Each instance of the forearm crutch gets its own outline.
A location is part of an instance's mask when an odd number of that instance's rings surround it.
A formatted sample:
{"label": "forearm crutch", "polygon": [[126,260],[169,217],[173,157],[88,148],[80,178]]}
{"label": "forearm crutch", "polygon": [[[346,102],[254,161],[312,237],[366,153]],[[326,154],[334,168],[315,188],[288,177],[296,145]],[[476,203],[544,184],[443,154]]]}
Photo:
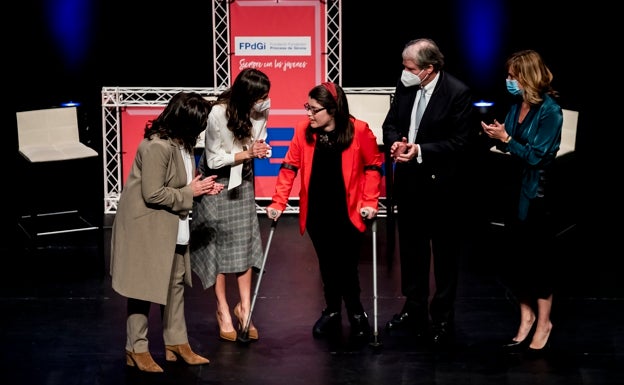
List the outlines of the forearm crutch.
{"label": "forearm crutch", "polygon": [[261,281],[264,274],[265,266],[271,243],[275,229],[277,225],[278,220],[273,220],[271,226],[270,232],[268,238],[261,266],[260,272],[258,276],[256,284],[250,307],[249,315],[247,319],[244,327],[242,331],[237,338],[238,342],[247,344],[251,341],[249,337],[249,327],[250,329],[252,315],[258,294]]}
{"label": "forearm crutch", "polygon": [[[371,342],[370,341],[370,346],[376,349],[380,348],[382,344],[379,339],[378,326],[378,314],[377,291],[377,221],[377,217],[375,217],[370,220],[371,222],[372,244],[372,249],[373,281],[373,338]],[[368,212],[364,209],[361,213],[362,217],[366,218],[368,216]]]}

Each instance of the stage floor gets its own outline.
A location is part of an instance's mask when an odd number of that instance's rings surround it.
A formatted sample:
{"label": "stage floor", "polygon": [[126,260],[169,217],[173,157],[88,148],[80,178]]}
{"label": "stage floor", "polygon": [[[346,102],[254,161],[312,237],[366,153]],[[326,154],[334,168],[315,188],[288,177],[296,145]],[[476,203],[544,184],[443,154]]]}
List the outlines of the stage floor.
{"label": "stage floor", "polygon": [[[3,278],[0,282],[0,303],[3,310],[0,326],[2,384],[20,385],[225,384],[297,384],[314,385],[343,384],[431,384],[446,385],[469,384],[587,384],[624,384],[624,289],[620,283],[615,256],[593,247],[600,239],[590,238],[582,225],[573,228],[560,238],[561,272],[552,315],[551,349],[545,357],[530,359],[520,354],[502,354],[497,346],[514,335],[518,312],[498,274],[504,263],[504,249],[494,242],[499,229],[494,226],[471,231],[462,260],[456,314],[457,344],[449,351],[437,351],[405,334],[389,335],[382,327],[402,305],[397,254],[387,230],[388,219],[378,219],[377,244],[377,295],[378,314],[374,315],[372,234],[367,231],[368,246],[362,256],[360,267],[363,301],[372,325],[378,320],[378,346],[352,347],[344,337],[329,341],[313,339],[311,329],[323,307],[317,260],[308,237],[299,235],[295,214],[281,219],[275,231],[253,316],[260,333],[259,341],[248,345],[219,340],[215,315],[215,301],[212,289],[203,290],[197,276],[194,287],[186,290],[186,313],[191,347],[211,360],[208,366],[195,367],[165,362],[158,306],[151,307],[150,349],[155,359],[165,370],[162,374],[145,374],[126,366],[124,357],[126,300],[112,290],[108,270],[108,247],[112,217],[106,216],[100,245],[62,245],[58,243],[26,249],[19,240],[3,245]],[[261,215],[261,228],[264,241],[268,238],[270,222]],[[343,314],[344,335],[348,333],[348,322]]]}

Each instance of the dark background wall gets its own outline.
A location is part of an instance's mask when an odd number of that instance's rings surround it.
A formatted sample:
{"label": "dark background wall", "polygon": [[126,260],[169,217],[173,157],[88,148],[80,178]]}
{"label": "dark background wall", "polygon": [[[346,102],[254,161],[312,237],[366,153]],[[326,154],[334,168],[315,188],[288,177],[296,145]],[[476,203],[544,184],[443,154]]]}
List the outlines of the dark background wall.
{"label": "dark background wall", "polygon": [[[605,155],[599,129],[606,119],[598,96],[606,84],[596,79],[590,65],[603,59],[592,43],[608,39],[603,29],[586,27],[593,20],[605,20],[611,6],[602,0],[577,5],[545,0],[506,1],[484,0],[440,0],[435,2],[373,1],[343,0],[342,5],[342,85],[346,87],[393,87],[402,69],[400,55],[403,45],[412,38],[429,37],[437,41],[446,57],[446,70],[469,83],[477,98],[496,101],[495,114],[501,121],[505,112],[504,59],[518,49],[532,48],[540,52],[555,75],[554,87],[561,92],[561,107],[580,111],[575,164],[577,169],[572,194],[579,197],[574,208],[590,227],[609,232],[601,214],[618,206],[620,191],[614,187],[613,158]],[[5,81],[10,85],[3,111],[4,132],[9,136],[2,159],[10,166],[9,183],[5,191],[9,202],[21,202],[11,208],[31,204],[18,199],[24,195],[24,179],[38,179],[36,175],[24,175],[17,150],[15,111],[52,107],[66,101],[79,101],[90,139],[101,153],[101,90],[103,86],[142,87],[213,87],[212,16],[211,1],[178,0],[160,5],[154,2],[110,0],[92,1],[28,0],[14,3],[15,11],[5,16],[17,27],[4,31],[3,38],[9,68]],[[81,192],[103,209],[102,169],[83,170],[88,175],[75,175],[70,186],[47,185],[38,187],[41,199],[46,199],[46,189],[64,189]],[[64,22],[71,33],[78,31],[77,50],[69,52],[58,43],[59,35],[54,33],[50,15],[59,9],[59,5],[69,4],[72,17]],[[469,51],[479,36],[495,37],[496,48],[484,56]],[[465,35],[466,24],[474,22],[483,27],[480,35]],[[586,99],[588,88],[592,90],[592,97]]]}

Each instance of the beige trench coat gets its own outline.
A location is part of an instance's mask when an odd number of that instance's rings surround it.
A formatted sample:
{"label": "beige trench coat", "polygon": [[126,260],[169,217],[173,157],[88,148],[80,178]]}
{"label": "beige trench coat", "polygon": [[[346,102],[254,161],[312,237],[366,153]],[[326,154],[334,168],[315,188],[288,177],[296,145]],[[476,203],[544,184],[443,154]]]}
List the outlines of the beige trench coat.
{"label": "beige trench coat", "polygon": [[[123,296],[162,304],[166,304],[169,285],[178,233],[179,219],[187,216],[192,208],[193,194],[191,187],[187,183],[187,175],[179,146],[172,141],[153,137],[149,139],[143,139],[140,143],[130,172],[121,194],[112,228],[110,268],[113,289]],[[185,284],[192,286],[191,277],[190,256],[188,250],[185,256]]]}

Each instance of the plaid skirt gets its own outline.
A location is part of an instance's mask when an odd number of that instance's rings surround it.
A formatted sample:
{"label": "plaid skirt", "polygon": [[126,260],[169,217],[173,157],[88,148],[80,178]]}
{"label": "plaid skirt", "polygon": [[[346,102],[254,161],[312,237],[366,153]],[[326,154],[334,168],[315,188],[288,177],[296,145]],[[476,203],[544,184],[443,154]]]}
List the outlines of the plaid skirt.
{"label": "plaid skirt", "polygon": [[[259,226],[258,216],[256,212],[253,173],[243,179],[242,184],[232,190],[225,189],[216,195],[205,195],[195,198],[192,212],[190,246],[191,264],[192,269],[200,279],[204,289],[213,286],[219,273],[233,273],[244,272],[251,267],[258,273],[262,267],[263,249]],[[229,177],[218,177],[217,181],[227,186]]]}

